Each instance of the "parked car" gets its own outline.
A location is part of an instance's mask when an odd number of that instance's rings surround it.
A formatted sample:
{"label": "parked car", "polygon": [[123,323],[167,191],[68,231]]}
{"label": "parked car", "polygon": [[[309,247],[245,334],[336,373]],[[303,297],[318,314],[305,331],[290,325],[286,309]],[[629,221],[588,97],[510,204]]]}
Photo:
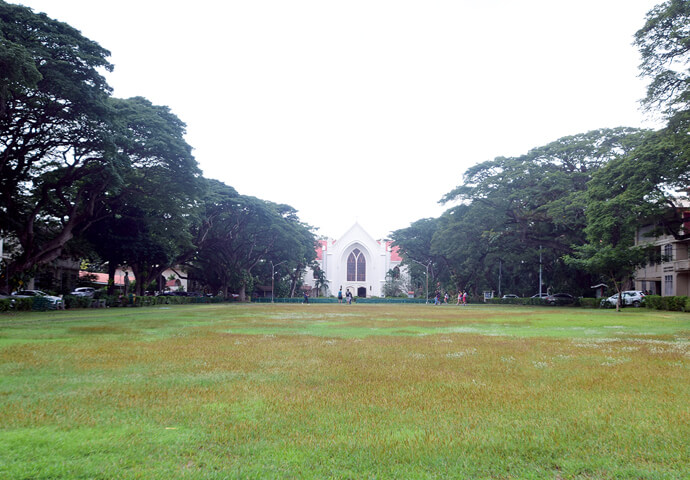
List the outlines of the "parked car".
{"label": "parked car", "polygon": [[11,294],[17,298],[41,297],[48,301],[48,302],[54,306],[63,301],[61,297],[53,296],[49,295],[42,291],[38,290],[20,290]]}
{"label": "parked car", "polygon": [[88,297],[93,297],[96,291],[95,288],[91,287],[79,287],[74,289],[70,294],[75,296]]}
{"label": "parked car", "polygon": [[[628,291],[622,291],[622,305],[627,306],[640,307],[644,302],[645,296],[644,292],[640,291],[635,291],[632,290]],[[615,307],[618,302],[618,294],[609,297],[602,300],[601,305],[605,306],[608,304]]]}
{"label": "parked car", "polygon": [[159,293],[159,296],[189,296],[187,292],[183,291],[167,291]]}
{"label": "parked car", "polygon": [[532,298],[540,298],[544,299],[548,297],[548,294],[546,293],[542,293],[540,294],[536,294],[531,297]]}
{"label": "parked car", "polygon": [[521,298],[518,295],[514,294],[506,294],[502,296],[502,299],[508,299]]}
{"label": "parked car", "polygon": [[566,293],[555,293],[557,294],[548,295],[545,299],[546,303],[550,305],[564,305],[571,304],[575,302],[575,298],[573,295]]}

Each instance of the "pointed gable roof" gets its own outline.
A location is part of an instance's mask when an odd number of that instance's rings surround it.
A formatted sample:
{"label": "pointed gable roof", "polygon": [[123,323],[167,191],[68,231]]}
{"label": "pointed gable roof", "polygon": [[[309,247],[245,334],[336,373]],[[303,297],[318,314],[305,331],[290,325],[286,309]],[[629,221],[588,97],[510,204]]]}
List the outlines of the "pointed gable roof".
{"label": "pointed gable roof", "polygon": [[369,242],[373,245],[379,243],[356,221],[335,243],[339,242],[342,240],[353,237],[359,239],[363,241]]}

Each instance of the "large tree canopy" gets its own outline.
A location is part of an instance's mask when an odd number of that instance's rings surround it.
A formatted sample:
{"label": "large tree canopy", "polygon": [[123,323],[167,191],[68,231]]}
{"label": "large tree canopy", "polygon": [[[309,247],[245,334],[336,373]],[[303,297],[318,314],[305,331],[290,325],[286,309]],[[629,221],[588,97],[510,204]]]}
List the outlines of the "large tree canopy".
{"label": "large tree canopy", "polygon": [[308,226],[301,223],[292,207],[238,194],[233,188],[216,181],[209,181],[206,197],[206,215],[208,228],[192,262],[195,274],[215,292],[220,290],[226,295],[229,288],[238,291],[242,300],[248,288],[253,282],[254,270],[261,268],[271,261],[275,264],[283,262],[283,270],[292,273],[293,291],[302,274],[315,257],[315,239]]}
{"label": "large tree canopy", "polygon": [[562,138],[517,157],[501,157],[475,165],[466,171],[463,183],[445,196],[442,201],[461,201],[462,205],[448,211],[441,218],[429,253],[444,259],[454,283],[460,288],[467,288],[499,290],[498,277],[502,276],[501,290],[530,295],[540,289],[536,275],[541,256],[546,286],[584,293],[590,280],[563,263],[560,257],[573,251],[573,246],[585,242],[587,200],[586,195],[588,181],[603,165],[632,151],[644,142],[649,133],[627,128],[598,130]]}
{"label": "large tree canopy", "polygon": [[656,6],[647,14],[646,23],[635,35],[635,43],[638,47],[642,56],[641,75],[650,78],[645,104],[651,108],[659,108],[670,116],[680,111],[688,110],[690,105],[690,4],[687,0],[669,0]]}
{"label": "large tree canopy", "polygon": [[103,193],[117,182],[117,155],[109,135],[107,99],[110,90],[99,70],[112,68],[107,59],[109,52],[81,35],[76,29],[41,14],[34,14],[30,9],[0,1],[0,143],[0,222],[6,235],[19,243],[17,254],[3,271],[2,283],[5,288],[13,275],[57,258],[65,244],[88,225]]}
{"label": "large tree canopy", "polygon": [[180,261],[186,252],[189,257],[195,248],[192,227],[196,219],[201,191],[200,171],[188,145],[184,139],[185,125],[166,107],[152,105],[148,100],[137,97],[125,100],[110,98],[112,133],[120,156],[128,167],[121,171],[122,185],[117,192],[111,192],[104,207],[107,214],[87,233],[102,259],[108,261],[111,268],[124,262],[132,268],[137,279],[136,293],[141,294],[144,288],[158,277],[162,271]]}

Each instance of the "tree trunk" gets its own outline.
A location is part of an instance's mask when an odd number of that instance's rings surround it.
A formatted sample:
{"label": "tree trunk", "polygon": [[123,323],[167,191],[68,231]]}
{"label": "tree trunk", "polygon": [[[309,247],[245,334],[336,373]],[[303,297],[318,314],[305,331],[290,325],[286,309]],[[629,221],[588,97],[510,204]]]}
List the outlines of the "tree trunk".
{"label": "tree trunk", "polygon": [[115,275],[117,267],[113,262],[108,262],[108,276],[107,295],[113,295],[115,291]]}

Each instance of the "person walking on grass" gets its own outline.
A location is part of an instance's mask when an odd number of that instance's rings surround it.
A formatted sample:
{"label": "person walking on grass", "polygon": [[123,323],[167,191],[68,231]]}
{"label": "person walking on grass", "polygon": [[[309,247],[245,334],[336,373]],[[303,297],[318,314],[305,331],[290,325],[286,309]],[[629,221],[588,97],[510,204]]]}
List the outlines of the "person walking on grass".
{"label": "person walking on grass", "polygon": [[303,294],[304,297],[303,304],[309,304],[309,297],[306,291],[304,291]]}
{"label": "person walking on grass", "polygon": [[464,293],[460,290],[459,289],[457,297],[457,303],[455,304],[459,306],[462,302],[463,295],[461,294]]}
{"label": "person walking on grass", "polygon": [[337,296],[338,302],[340,304],[342,304],[343,300],[343,295],[342,288],[341,286]]}

